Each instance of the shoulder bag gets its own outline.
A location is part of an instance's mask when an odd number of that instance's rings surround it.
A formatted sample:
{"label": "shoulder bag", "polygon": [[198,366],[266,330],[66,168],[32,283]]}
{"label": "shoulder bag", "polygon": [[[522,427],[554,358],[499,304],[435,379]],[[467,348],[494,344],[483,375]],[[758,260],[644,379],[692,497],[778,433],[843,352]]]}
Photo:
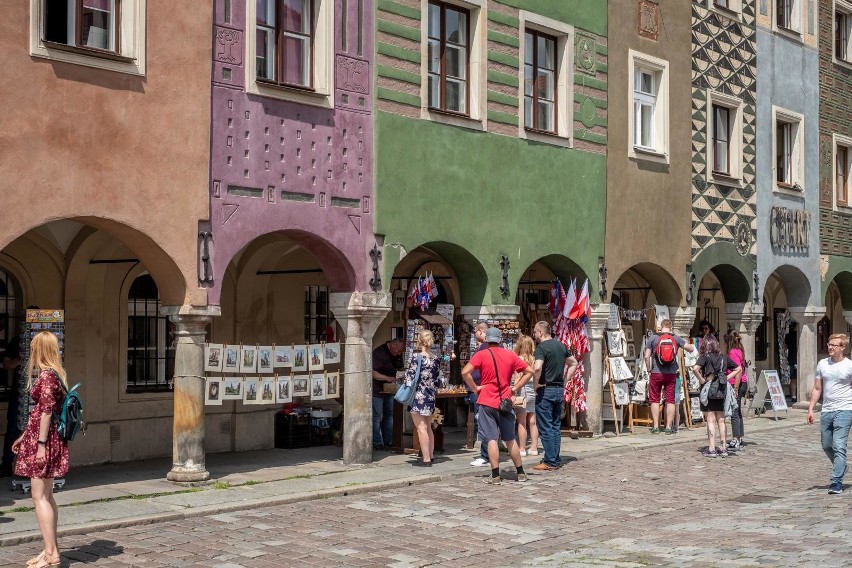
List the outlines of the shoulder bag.
{"label": "shoulder bag", "polygon": [[489,347],[488,351],[492,358],[494,366],[497,383],[498,395],[500,399],[499,410],[502,415],[509,416],[514,413],[512,399],[510,398],[502,398],[502,390],[500,384],[498,366],[497,368],[496,359]]}
{"label": "shoulder bag", "polygon": [[418,354],[417,359],[417,366],[414,379],[410,385],[404,383],[399,386],[393,398],[404,406],[410,406],[413,404],[416,394],[417,388],[420,378],[422,363],[422,354]]}
{"label": "shoulder bag", "polygon": [[[718,369],[714,368],[712,379],[708,380],[709,385],[707,393],[707,398],[710,400],[725,400],[728,383],[727,382],[727,378],[724,370],[726,366],[726,358],[722,355],[720,355]],[[711,359],[710,363],[712,368],[713,364]]]}

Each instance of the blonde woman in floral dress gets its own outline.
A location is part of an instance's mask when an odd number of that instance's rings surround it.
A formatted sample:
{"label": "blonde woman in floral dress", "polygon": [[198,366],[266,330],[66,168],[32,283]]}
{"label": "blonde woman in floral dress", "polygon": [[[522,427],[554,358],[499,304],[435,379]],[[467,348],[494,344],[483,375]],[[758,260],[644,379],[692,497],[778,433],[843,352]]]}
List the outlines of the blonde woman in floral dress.
{"label": "blonde woman in floral dress", "polygon": [[[57,539],[58,508],[53,495],[53,478],[61,478],[68,472],[69,464],[67,443],[59,437],[56,423],[53,419],[53,413],[61,410],[67,388],[66,373],[61,362],[57,337],[53,333],[42,331],[34,336],[31,342],[30,358],[27,371],[28,381],[27,388],[31,397],[29,417],[24,433],[13,443],[13,450],[16,455],[15,476],[31,478],[31,495],[34,503],[36,517],[44,544],[44,549],[39,555],[29,561],[27,565],[37,568],[61,565]],[[38,379],[32,380],[33,370],[38,370]]]}
{"label": "blonde woman in floral dress", "polygon": [[410,386],[416,380],[418,363],[420,357],[420,375],[413,404],[409,407],[414,425],[420,444],[422,460],[414,465],[425,467],[431,467],[434,453],[434,436],[432,426],[432,416],[434,412],[437,390],[446,386],[446,380],[440,369],[440,359],[432,356],[430,349],[434,343],[433,334],[428,329],[419,333],[417,343],[420,353],[412,357],[405,375],[405,383]]}

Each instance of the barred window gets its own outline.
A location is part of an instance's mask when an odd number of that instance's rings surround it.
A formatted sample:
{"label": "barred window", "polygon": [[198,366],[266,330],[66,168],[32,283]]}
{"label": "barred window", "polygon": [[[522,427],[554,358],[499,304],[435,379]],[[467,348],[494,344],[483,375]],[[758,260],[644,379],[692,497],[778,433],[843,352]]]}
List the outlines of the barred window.
{"label": "barred window", "polygon": [[127,392],[148,392],[165,391],[169,389],[169,383],[174,373],[174,359],[173,328],[167,317],[160,314],[160,305],[158,289],[151,275],[145,274],[136,278],[130,288],[128,300],[127,380]]}

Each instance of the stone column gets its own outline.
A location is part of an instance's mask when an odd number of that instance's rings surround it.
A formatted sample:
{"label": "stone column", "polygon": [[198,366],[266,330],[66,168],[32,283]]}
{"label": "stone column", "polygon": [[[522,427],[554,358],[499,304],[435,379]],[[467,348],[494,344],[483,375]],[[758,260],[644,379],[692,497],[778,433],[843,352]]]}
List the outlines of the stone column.
{"label": "stone column", "polygon": [[847,310],[843,310],[842,314],[846,322],[850,325],[852,325],[852,311]]}
{"label": "stone column", "polygon": [[[729,326],[740,334],[743,346],[744,356],[745,360],[752,362],[751,370],[754,371],[755,357],[755,337],[756,331],[762,321],[763,315],[763,309],[761,304],[750,303],[726,303],[726,315]],[[756,380],[755,376],[746,376],[750,386]]]}
{"label": "stone column", "polygon": [[672,323],[672,331],[677,335],[685,339],[688,338],[691,330],[695,321],[696,307],[688,306],[690,307],[669,307],[669,312]]}
{"label": "stone column", "polygon": [[584,363],[587,370],[587,377],[586,396],[588,409],[587,414],[587,420],[588,428],[596,435],[600,435],[602,431],[603,381],[603,358],[606,351],[605,340],[605,331],[611,305],[602,303],[592,309],[592,314],[587,324],[587,332],[589,337],[591,350],[587,356],[588,360]]}
{"label": "stone column", "polygon": [[344,330],[343,350],[344,354],[344,390],[343,462],[347,464],[366,464],[372,462],[372,341],[376,329],[390,311],[392,303],[392,294],[381,292],[330,293],[330,309]]}
{"label": "stone column", "polygon": [[797,401],[793,406],[797,408],[808,408],[811,393],[814,383],[818,354],[816,341],[817,337],[817,324],[825,315],[825,307],[808,306],[804,307],[791,307],[787,309],[799,325],[797,369]]}
{"label": "stone column", "polygon": [[167,475],[168,480],[178,482],[196,482],[208,480],[210,476],[206,469],[204,440],[205,434],[204,413],[204,393],[205,389],[204,368],[204,346],[206,335],[206,327],[212,320],[212,316],[218,316],[221,312],[218,306],[199,308],[192,306],[164,306],[161,311],[176,325],[175,336],[175,362],[173,384],[174,409],[173,440],[173,467]]}

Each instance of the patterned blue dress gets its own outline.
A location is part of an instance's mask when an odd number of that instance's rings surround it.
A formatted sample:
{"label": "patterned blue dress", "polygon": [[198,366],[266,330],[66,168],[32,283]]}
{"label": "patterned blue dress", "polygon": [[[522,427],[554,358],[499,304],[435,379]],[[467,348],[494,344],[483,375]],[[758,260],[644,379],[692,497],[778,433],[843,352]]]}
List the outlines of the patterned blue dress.
{"label": "patterned blue dress", "polygon": [[[446,381],[440,369],[440,359],[419,355],[422,359],[420,374],[420,379],[417,386],[414,402],[409,408],[410,412],[425,416],[430,416],[434,413],[437,390],[446,386]],[[417,362],[418,356],[413,356],[405,375],[405,383],[410,386],[415,378],[417,370]]]}

